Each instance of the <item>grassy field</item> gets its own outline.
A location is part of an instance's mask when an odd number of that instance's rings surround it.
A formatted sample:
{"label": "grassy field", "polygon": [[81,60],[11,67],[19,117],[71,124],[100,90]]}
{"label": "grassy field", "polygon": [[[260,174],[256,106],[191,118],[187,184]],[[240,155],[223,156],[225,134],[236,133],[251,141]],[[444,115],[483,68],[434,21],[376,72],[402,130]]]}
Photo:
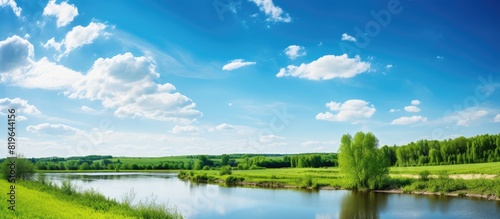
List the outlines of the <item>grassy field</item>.
{"label": "grassy field", "polygon": [[[5,219],[24,218],[62,219],[66,218],[70,219],[75,218],[158,218],[173,218],[180,217],[175,213],[171,214],[166,212],[168,210],[173,211],[162,206],[157,206],[153,204],[144,204],[133,208],[126,204],[119,203],[113,200],[108,199],[94,191],[78,192],[70,185],[64,188],[60,188],[37,182],[24,181],[16,184],[16,201],[15,212],[8,209],[8,202],[3,201],[1,205],[0,212],[1,218]],[[0,180],[0,188],[9,188],[10,184],[5,180]],[[1,197],[7,198],[7,194]]]}
{"label": "grassy field", "polygon": [[[488,163],[461,165],[431,166],[415,167],[394,167],[390,168],[391,177],[386,184],[385,189],[397,189],[407,192],[427,192],[471,194],[495,194],[500,197],[500,163]],[[228,185],[259,186],[263,187],[286,188],[344,188],[343,183],[343,177],[338,168],[334,167],[332,168],[293,168],[271,169],[243,170],[233,170],[231,175],[227,175],[221,176],[217,170],[184,171],[186,178],[195,181],[224,182]],[[455,174],[488,174],[497,176],[490,179],[452,179],[447,176]],[[430,174],[441,175],[435,179],[422,180],[402,177],[406,174],[416,175],[425,170],[429,171]]]}
{"label": "grassy field", "polygon": [[449,174],[491,174],[500,175],[500,162],[493,162],[489,163],[465,164],[434,166],[403,167],[390,167],[390,174],[417,174],[422,171],[426,170],[433,174],[437,174],[441,171],[445,171]]}

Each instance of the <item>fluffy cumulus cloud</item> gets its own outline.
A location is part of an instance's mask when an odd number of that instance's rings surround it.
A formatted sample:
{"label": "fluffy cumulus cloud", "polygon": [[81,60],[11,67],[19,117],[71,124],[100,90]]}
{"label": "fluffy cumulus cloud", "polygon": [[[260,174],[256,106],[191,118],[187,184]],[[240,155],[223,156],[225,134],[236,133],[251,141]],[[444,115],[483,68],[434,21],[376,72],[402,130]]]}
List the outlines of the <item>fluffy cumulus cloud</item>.
{"label": "fluffy cumulus cloud", "polygon": [[59,51],[63,48],[61,47],[64,46],[65,50],[61,55],[62,56],[69,54],[73,50],[88,44],[92,44],[96,38],[100,36],[105,34],[105,30],[106,26],[105,24],[92,22],[86,27],[80,25],[73,27],[73,29],[67,33],[64,39],[60,42],[56,42],[54,38],[49,39],[43,46],[46,48],[50,48],[51,47]]}
{"label": "fluffy cumulus cloud", "polygon": [[34,46],[27,40],[15,35],[3,41],[0,41],[0,55],[3,59],[0,59],[0,81],[5,82],[10,82],[18,86],[29,88],[56,89],[67,88],[82,77],[80,73],[49,61],[45,57],[37,61],[33,61],[34,53]]}
{"label": "fluffy cumulus cloud", "polygon": [[375,113],[376,109],[373,104],[368,104],[370,103],[363,100],[353,99],[343,102],[345,103],[337,102],[330,102],[325,105],[331,111],[335,113],[328,112],[328,111],[324,113],[320,113],[316,115],[316,119],[329,121],[336,122],[353,121],[351,122],[356,123],[360,120],[369,118]]}
{"label": "fluffy cumulus cloud", "polygon": [[62,2],[61,4],[57,4],[55,0],[50,0],[44,9],[43,14],[43,15],[48,16],[55,16],[57,19],[57,27],[67,26],[66,25],[73,21],[74,17],[78,16],[78,9],[73,4],[69,4],[66,2]]}
{"label": "fluffy cumulus cloud", "polygon": [[26,128],[27,131],[37,134],[46,135],[76,135],[85,134],[82,130],[65,125],[61,124],[42,123],[42,124],[35,125],[31,125]]}
{"label": "fluffy cumulus cloud", "polygon": [[283,9],[275,5],[274,4],[272,0],[249,0],[254,3],[259,7],[260,11],[264,12],[266,14],[267,18],[266,20],[272,22],[282,22],[286,23],[291,22],[291,18],[288,13],[284,12]]}
{"label": "fluffy cumulus cloud", "polygon": [[235,129],[236,128],[232,125],[226,123],[222,123],[222,124],[216,126],[215,129],[215,130],[222,131],[226,131]]}
{"label": "fluffy cumulus cloud", "polygon": [[188,125],[186,126],[177,126],[177,125],[173,128],[172,129],[172,133],[175,134],[195,134],[199,133],[200,130],[197,127]]}
{"label": "fluffy cumulus cloud", "polygon": [[400,109],[390,109],[389,112],[391,112],[391,113],[400,111]]}
{"label": "fluffy cumulus cloud", "polygon": [[297,58],[298,57],[303,56],[307,54],[305,48],[303,46],[293,45],[289,45],[284,51],[287,56],[292,60]]}
{"label": "fluffy cumulus cloud", "polygon": [[326,55],[312,62],[307,64],[303,63],[299,66],[291,65],[287,66],[287,68],[283,68],[275,75],[278,77],[295,77],[302,78],[310,80],[327,80],[337,78],[351,78],[357,75],[367,71],[370,69],[370,63],[361,61],[361,59],[358,55],[353,58],[350,58],[345,54],[339,56],[331,55]]}
{"label": "fluffy cumulus cloud", "polygon": [[493,121],[496,122],[500,122],[500,114],[498,114],[494,117]]}
{"label": "fluffy cumulus cloud", "polygon": [[389,64],[385,66],[386,69],[390,69],[394,66],[391,64]]}
{"label": "fluffy cumulus cloud", "polygon": [[257,63],[255,62],[244,61],[243,59],[236,59],[231,61],[222,67],[222,71],[223,70],[229,71],[234,70],[245,66],[254,65]]}
{"label": "fluffy cumulus cloud", "polygon": [[100,58],[96,60],[91,68],[86,75],[72,86],[65,94],[71,98],[78,98],[102,101],[102,105],[106,108],[111,109],[115,109],[115,115],[122,117],[140,117],[164,121],[170,121],[189,122],[203,115],[202,113],[195,109],[196,105],[192,100],[178,92],[175,92],[176,88],[171,84],[167,83],[163,84],[158,84],[153,81],[160,76],[155,69],[155,65],[144,57],[136,57],[129,53],[125,53],[109,58]]}
{"label": "fluffy cumulus cloud", "polygon": [[418,116],[413,116],[409,117],[401,117],[396,119],[391,122],[391,124],[396,125],[406,125],[415,123],[420,122],[426,122],[427,120],[427,118],[426,117]]}
{"label": "fluffy cumulus cloud", "polygon": [[356,42],[356,38],[352,36],[347,34],[348,33],[343,33],[342,36],[341,40],[342,39],[344,41],[349,41]]}
{"label": "fluffy cumulus cloud", "polygon": [[20,37],[16,35],[8,38],[0,42],[0,72],[5,72],[13,70],[31,63],[34,55],[34,48],[32,44],[27,40]]}
{"label": "fluffy cumulus cloud", "polygon": [[25,114],[34,115],[41,114],[41,113],[34,105],[30,105],[27,100],[22,99],[18,98],[11,99],[9,98],[4,98],[0,99],[0,114],[4,114],[6,113],[8,109],[16,109],[16,112],[20,112]]}
{"label": "fluffy cumulus cloud", "polygon": [[3,7],[9,6],[11,7],[14,14],[18,17],[20,17],[22,9],[23,8],[18,7],[16,2],[14,1],[16,0],[0,0],[0,6]]}
{"label": "fluffy cumulus cloud", "polygon": [[415,112],[419,112],[422,110],[416,106],[420,104],[420,101],[415,99],[411,101],[411,105],[410,106],[406,106],[404,107],[405,111],[410,112],[417,113]]}
{"label": "fluffy cumulus cloud", "polygon": [[419,112],[422,110],[416,106],[412,105],[408,106],[406,106],[404,107],[405,111],[410,112]]}

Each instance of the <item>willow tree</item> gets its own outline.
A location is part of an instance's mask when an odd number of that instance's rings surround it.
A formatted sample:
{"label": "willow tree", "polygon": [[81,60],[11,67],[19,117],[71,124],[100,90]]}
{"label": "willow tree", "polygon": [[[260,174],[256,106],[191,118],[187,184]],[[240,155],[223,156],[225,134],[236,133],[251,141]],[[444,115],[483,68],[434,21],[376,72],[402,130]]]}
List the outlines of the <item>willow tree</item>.
{"label": "willow tree", "polygon": [[343,173],[346,180],[347,186],[355,189],[366,188],[373,189],[382,186],[383,182],[388,176],[388,171],[389,163],[383,152],[377,148],[378,144],[378,140],[372,133],[368,132],[369,133],[357,132],[353,139],[349,134],[342,135],[339,153],[339,166],[341,173]]}

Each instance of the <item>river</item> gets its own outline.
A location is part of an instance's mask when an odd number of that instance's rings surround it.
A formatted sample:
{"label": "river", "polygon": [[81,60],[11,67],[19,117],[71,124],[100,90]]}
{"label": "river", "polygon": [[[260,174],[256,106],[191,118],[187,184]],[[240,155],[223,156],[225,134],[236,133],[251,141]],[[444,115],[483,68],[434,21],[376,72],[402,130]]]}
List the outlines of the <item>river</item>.
{"label": "river", "polygon": [[358,192],[343,190],[327,190],[313,191],[255,188],[229,187],[207,184],[198,184],[179,180],[175,173],[120,173],[46,173],[47,178],[58,184],[64,179],[68,179],[81,189],[85,190],[93,188],[108,197],[121,201],[126,197],[134,197],[134,203],[141,201],[153,201],[175,207],[186,218],[198,219],[213,218],[294,218],[302,219],[311,218],[321,219],[340,218],[451,218],[469,218],[480,219],[500,218],[500,202],[475,198],[430,196],[419,195]]}

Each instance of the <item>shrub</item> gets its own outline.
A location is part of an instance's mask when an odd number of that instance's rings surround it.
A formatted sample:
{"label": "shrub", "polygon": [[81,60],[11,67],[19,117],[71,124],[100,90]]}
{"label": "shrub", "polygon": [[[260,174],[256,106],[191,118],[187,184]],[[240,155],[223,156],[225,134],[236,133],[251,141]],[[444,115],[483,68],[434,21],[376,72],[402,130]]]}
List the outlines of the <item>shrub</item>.
{"label": "shrub", "polygon": [[210,167],[206,165],[201,169],[204,170],[210,170]]}
{"label": "shrub", "polygon": [[430,172],[428,170],[424,170],[424,171],[419,172],[420,180],[425,181],[427,181],[429,178]]}
{"label": "shrub", "polygon": [[[19,158],[15,159],[15,168],[16,166],[15,177],[16,179],[27,180],[31,180],[33,177],[35,170],[35,166],[32,162],[27,159],[23,158]],[[3,176],[3,178],[8,180],[11,170],[10,166],[8,165],[13,160],[11,159],[5,159],[3,163],[0,164],[1,173]]]}
{"label": "shrub", "polygon": [[238,183],[239,182],[245,181],[244,180],[244,178],[232,176],[228,176],[225,180],[225,184],[228,186],[230,185],[234,185]]}
{"label": "shrub", "polygon": [[231,175],[232,173],[232,169],[228,164],[227,166],[223,166],[220,170],[219,174],[222,176],[225,175]]}

